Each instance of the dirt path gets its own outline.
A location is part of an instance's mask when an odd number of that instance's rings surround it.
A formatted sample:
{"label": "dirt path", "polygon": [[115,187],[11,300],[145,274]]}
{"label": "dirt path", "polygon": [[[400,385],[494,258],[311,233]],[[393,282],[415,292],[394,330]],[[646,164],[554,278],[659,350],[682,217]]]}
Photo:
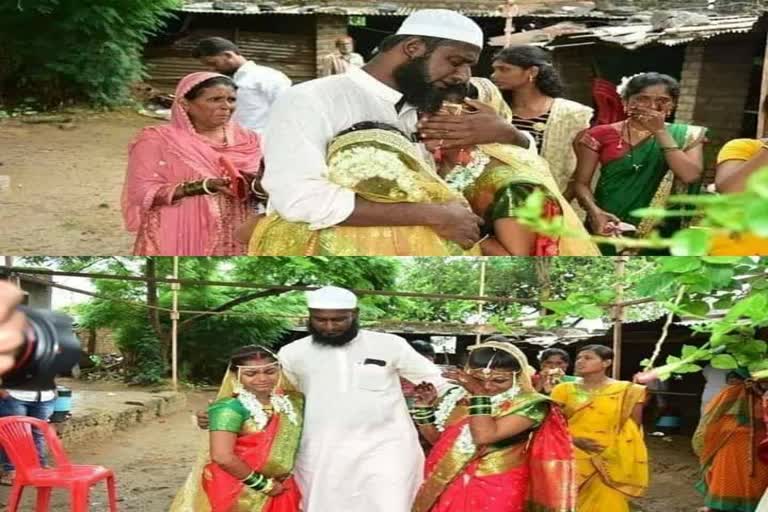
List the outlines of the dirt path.
{"label": "dirt path", "polygon": [[[115,470],[118,486],[119,508],[120,512],[166,512],[176,492],[183,482],[194,461],[199,434],[191,419],[192,412],[204,407],[209,395],[190,393],[186,410],[116,435],[108,443],[100,442],[93,446],[82,446],[69,452],[70,458],[76,463],[105,465]],[[107,511],[106,492],[103,485],[95,487],[91,495],[91,511]],[[69,511],[69,498],[63,491],[54,491],[51,510],[56,511]],[[25,491],[25,498],[20,511],[34,511],[34,491]],[[8,487],[0,489],[0,500],[6,503]]]}
{"label": "dirt path", "polygon": [[0,122],[0,175],[10,176],[10,190],[0,191],[0,254],[21,255],[110,255],[131,253],[133,237],[123,229],[120,211],[120,196],[125,171],[127,146],[141,127],[153,124],[155,120],[127,111],[76,116],[73,129],[61,129],[58,124],[25,124],[15,120]]}
{"label": "dirt path", "polygon": [[[177,490],[184,480],[193,462],[200,432],[192,425],[191,414],[204,406],[210,394],[190,394],[186,410],[176,414],[116,435],[109,444],[101,443],[95,446],[83,446],[69,452],[71,459],[78,463],[101,464],[116,470],[120,502],[119,507],[122,512],[166,512]],[[689,448],[689,439],[675,436],[670,443],[657,439],[649,439],[652,465],[652,485],[647,497],[635,503],[644,512],[693,512],[702,502],[693,489],[697,464]],[[106,510],[106,492],[99,486],[91,495],[92,511]],[[60,491],[54,493],[52,511],[66,511],[69,506],[68,497]],[[33,493],[29,491],[20,510],[33,511]],[[5,504],[8,488],[0,488],[0,500]]]}

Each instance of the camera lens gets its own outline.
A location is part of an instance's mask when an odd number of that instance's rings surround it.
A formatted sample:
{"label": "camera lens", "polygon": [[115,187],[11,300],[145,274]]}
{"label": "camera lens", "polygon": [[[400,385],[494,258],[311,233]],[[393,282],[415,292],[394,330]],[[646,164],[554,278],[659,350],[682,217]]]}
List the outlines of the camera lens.
{"label": "camera lens", "polygon": [[2,376],[3,386],[8,388],[23,389],[55,389],[55,379],[56,375],[70,371],[79,361],[80,355],[80,343],[74,332],[72,321],[69,316],[45,310],[41,310],[20,306],[19,310],[25,313],[33,335],[28,339],[20,350],[21,358],[16,368]]}

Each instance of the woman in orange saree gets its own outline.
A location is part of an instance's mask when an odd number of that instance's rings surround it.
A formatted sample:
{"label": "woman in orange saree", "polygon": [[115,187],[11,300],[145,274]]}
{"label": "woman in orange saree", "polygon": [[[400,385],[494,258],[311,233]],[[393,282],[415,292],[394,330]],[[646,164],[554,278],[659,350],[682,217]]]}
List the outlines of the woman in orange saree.
{"label": "woman in orange saree", "polygon": [[607,347],[596,345],[587,345],[578,353],[575,364],[576,373],[584,381],[562,383],[556,386],[551,393],[551,398],[564,406],[574,444],[578,487],[578,512],[630,512],[628,498],[643,496],[648,484],[648,457],[641,426],[642,406],[645,395],[645,387],[630,382],[613,380],[607,377],[606,370],[612,365],[613,351]]}
{"label": "woman in orange saree", "polygon": [[763,397],[768,391],[768,380],[757,381],[749,379],[742,383],[728,386],[721,391],[707,406],[693,440],[693,445],[702,465],[702,479],[696,487],[705,495],[705,503],[712,511],[735,512],[754,512],[768,485],[768,456],[761,449],[761,443],[766,443],[766,412]]}
{"label": "woman in orange saree", "polygon": [[446,372],[446,377],[453,379],[463,386],[451,390],[441,399],[436,410],[431,407],[436,400],[436,392],[428,383],[418,386],[419,399],[413,411],[414,417],[423,435],[434,444],[425,464],[425,479],[414,502],[412,512],[575,512],[575,488],[571,443],[564,417],[546,396],[536,393],[531,382],[531,370],[523,353],[508,342],[488,341],[470,348],[470,357],[466,370]]}
{"label": "woman in orange saree", "polygon": [[217,401],[210,405],[208,412],[210,423],[208,448],[198,459],[198,463],[172,505],[171,512],[299,512],[301,495],[291,474],[302,428],[303,395],[282,389],[280,367],[276,356],[267,349],[257,346],[247,346],[238,350],[233,355]]}

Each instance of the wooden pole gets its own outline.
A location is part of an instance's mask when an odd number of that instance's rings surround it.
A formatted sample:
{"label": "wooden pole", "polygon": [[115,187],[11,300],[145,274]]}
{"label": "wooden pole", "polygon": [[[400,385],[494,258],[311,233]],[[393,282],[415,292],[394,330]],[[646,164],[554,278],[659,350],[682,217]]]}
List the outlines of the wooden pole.
{"label": "wooden pole", "polygon": [[766,100],[768,97],[768,38],[766,41],[766,48],[764,52],[760,98],[758,106],[758,120],[756,138],[764,138],[766,134],[766,110],[764,107]]}
{"label": "wooden pole", "polygon": [[627,256],[617,256],[615,263],[616,291],[616,305],[614,309],[613,351],[614,355],[612,375],[614,379],[620,379],[622,348],[622,327],[624,307],[621,304],[623,296],[623,280],[625,272],[625,265],[627,260]]}
{"label": "wooden pole", "polygon": [[[481,260],[480,275],[479,294],[481,297],[484,296],[485,290],[486,272],[486,268],[487,262],[484,258]],[[478,319],[481,320],[483,313],[483,302],[478,302]],[[476,335],[476,339],[475,343],[479,344],[481,340],[481,334],[478,332]]]}
{"label": "wooden pole", "polygon": [[[174,391],[178,391],[178,322],[179,318],[178,303],[178,293],[181,285],[177,282],[171,283],[172,295],[172,309],[171,313],[172,327],[172,377],[172,382]],[[179,266],[179,260],[178,256],[173,256],[173,275],[174,279],[178,280]]]}
{"label": "wooden pole", "polygon": [[511,46],[512,40],[512,35],[514,32],[514,25],[513,21],[514,17],[518,14],[519,10],[516,4],[516,0],[507,0],[506,5],[502,7],[502,9],[506,18],[505,28],[504,32],[505,36],[505,48]]}

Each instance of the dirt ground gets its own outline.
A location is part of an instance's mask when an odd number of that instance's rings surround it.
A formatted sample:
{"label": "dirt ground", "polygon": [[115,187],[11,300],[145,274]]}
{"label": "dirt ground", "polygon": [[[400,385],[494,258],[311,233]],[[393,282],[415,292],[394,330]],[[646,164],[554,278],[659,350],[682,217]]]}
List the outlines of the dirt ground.
{"label": "dirt ground", "polygon": [[106,113],[73,115],[74,123],[55,123],[29,124],[16,119],[0,121],[0,175],[10,176],[10,189],[0,190],[0,254],[15,255],[103,255],[130,254],[134,238],[123,229],[120,211],[120,197],[125,171],[128,145],[140,128],[155,123],[153,119],[126,110]]}
{"label": "dirt ground", "polygon": [[[82,446],[70,451],[70,458],[77,463],[100,464],[116,470],[120,503],[119,507],[122,512],[160,512],[167,511],[177,490],[183,482],[195,458],[195,449],[202,435],[192,423],[192,413],[205,406],[207,400],[213,394],[191,393],[186,410],[118,434],[108,443],[100,443],[94,446]],[[693,487],[696,469],[696,461],[691,452],[689,438],[673,437],[671,443],[654,438],[648,440],[652,464],[652,486],[647,496],[636,503],[635,510],[646,512],[694,512],[701,502]],[[92,511],[106,510],[106,493],[102,487],[96,487],[91,497]],[[68,497],[62,491],[55,491],[51,510],[68,510]],[[21,511],[33,511],[33,493],[28,490]],[[8,488],[0,488],[0,502],[5,502]]]}
{"label": "dirt ground", "polygon": [[[123,512],[160,512],[168,510],[177,490],[183,482],[194,460],[200,432],[192,423],[192,413],[204,407],[211,394],[194,393],[188,395],[188,405],[184,411],[157,420],[117,434],[108,443],[100,442],[92,446],[84,445],[67,452],[74,463],[103,465],[115,471],[118,488],[119,510]],[[107,495],[103,484],[93,488],[91,496],[91,511],[107,511]],[[69,497],[63,490],[54,491],[51,510],[56,511],[69,510]],[[34,491],[27,490],[20,511],[34,511]],[[9,488],[4,487],[0,489],[0,502],[6,503]]]}

